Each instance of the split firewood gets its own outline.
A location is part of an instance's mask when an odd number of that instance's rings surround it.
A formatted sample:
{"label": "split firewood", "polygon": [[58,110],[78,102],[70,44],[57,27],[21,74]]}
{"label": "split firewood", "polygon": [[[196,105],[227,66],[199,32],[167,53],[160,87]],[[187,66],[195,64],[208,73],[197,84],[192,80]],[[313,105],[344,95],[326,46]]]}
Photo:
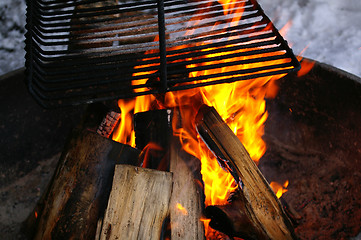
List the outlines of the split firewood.
{"label": "split firewood", "polygon": [[162,231],[162,227],[166,218],[169,213],[169,204],[172,191],[172,175],[171,173],[125,165],[116,165],[112,190],[109,199],[108,205],[102,226],[100,236],[95,239],[102,239],[100,240],[111,239],[160,239]]}
{"label": "split firewood", "polygon": [[[37,220],[32,226],[36,230],[34,239],[94,239],[98,220],[104,213],[106,205],[110,192],[114,167],[117,162],[123,162],[128,164],[137,163],[137,160],[139,152],[129,146],[112,141],[101,136],[95,133],[84,130],[73,131],[72,136],[69,141],[62,154],[48,189],[41,201],[36,208]],[[31,237],[32,231],[27,233]]]}
{"label": "split firewood", "polygon": [[173,138],[171,143],[170,160],[170,170],[173,174],[173,191],[170,206],[170,215],[171,237],[172,240],[195,239],[204,240],[204,226],[200,220],[202,216],[204,198],[203,193],[203,188],[200,181],[201,176],[195,178],[194,172],[200,173],[200,161],[194,157],[191,156],[182,151],[178,138]]}
{"label": "split firewood", "polygon": [[258,232],[263,232],[267,238],[280,240],[283,239],[296,239],[293,227],[290,221],[284,212],[280,203],[264,177],[254,162],[251,158],[241,142],[219,115],[214,108],[205,105],[200,108],[197,117],[196,124],[197,130],[210,149],[214,152],[217,157],[230,172],[234,176],[236,181],[242,189],[246,201],[245,208],[248,212],[245,216],[249,216],[250,220]]}
{"label": "split firewood", "polygon": [[142,166],[148,168],[162,170],[169,170],[169,149],[170,137],[172,134],[171,118],[172,113],[171,110],[154,110],[152,111],[142,112],[135,114],[134,119],[135,140],[137,149],[143,149],[141,157],[144,159]]}

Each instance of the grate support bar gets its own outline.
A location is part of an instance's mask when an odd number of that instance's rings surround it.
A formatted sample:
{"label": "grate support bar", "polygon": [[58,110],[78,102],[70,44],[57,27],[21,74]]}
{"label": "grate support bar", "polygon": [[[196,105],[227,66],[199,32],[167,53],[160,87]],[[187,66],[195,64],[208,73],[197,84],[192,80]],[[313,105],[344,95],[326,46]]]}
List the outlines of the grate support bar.
{"label": "grate support bar", "polygon": [[167,60],[165,32],[166,30],[165,26],[164,9],[164,0],[158,0],[157,4],[158,12],[158,21],[159,37],[159,41],[160,61],[160,75],[161,87],[160,91],[162,92],[166,92],[167,90]]}

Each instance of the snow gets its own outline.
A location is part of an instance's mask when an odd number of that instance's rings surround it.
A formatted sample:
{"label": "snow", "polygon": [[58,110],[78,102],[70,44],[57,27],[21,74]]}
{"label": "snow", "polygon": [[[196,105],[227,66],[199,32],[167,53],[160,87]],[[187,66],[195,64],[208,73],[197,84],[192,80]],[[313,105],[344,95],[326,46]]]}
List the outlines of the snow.
{"label": "snow", "polygon": [[306,48],[307,48],[302,55],[315,60],[329,64],[361,77],[361,0],[257,0],[264,10],[266,14],[273,22],[275,26],[280,30],[287,22],[291,22],[291,25],[284,37],[288,42],[296,55],[300,54]]}
{"label": "snow", "polygon": [[[274,23],[279,30],[288,22],[292,23],[285,37],[295,54],[300,54],[307,46],[308,48],[302,55],[309,58],[335,66],[358,76],[361,77],[361,0],[258,0],[266,14]],[[23,66],[25,53],[24,49],[25,17],[25,0],[0,0],[0,75]]]}
{"label": "snow", "polygon": [[10,71],[24,66],[25,46],[24,40],[26,16],[25,15],[26,7],[25,0],[0,0],[0,75]]}

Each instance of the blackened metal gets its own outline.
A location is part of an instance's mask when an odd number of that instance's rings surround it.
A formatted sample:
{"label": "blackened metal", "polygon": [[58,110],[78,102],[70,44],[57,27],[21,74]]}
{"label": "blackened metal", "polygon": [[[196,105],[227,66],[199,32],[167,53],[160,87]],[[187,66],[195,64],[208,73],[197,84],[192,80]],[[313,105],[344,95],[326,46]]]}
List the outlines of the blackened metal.
{"label": "blackened metal", "polygon": [[[235,0],[235,4],[229,4],[227,10],[215,0],[186,1],[182,0],[150,0],[140,1],[92,0],[74,1],[52,0],[35,0],[27,2],[26,67],[29,90],[38,102],[47,107],[70,105],[122,98],[126,98],[169,91],[181,90],[214,84],[225,83],[287,73],[299,68],[299,63],[286,43],[255,0]],[[254,67],[252,63],[264,63],[262,67]],[[219,69],[230,67],[233,69],[220,72]]]}
{"label": "blackened metal", "polygon": [[160,61],[160,72],[161,90],[162,92],[166,92],[167,88],[167,68],[166,49],[165,30],[164,7],[164,0],[158,0],[157,4],[158,10],[158,21],[159,41]]}

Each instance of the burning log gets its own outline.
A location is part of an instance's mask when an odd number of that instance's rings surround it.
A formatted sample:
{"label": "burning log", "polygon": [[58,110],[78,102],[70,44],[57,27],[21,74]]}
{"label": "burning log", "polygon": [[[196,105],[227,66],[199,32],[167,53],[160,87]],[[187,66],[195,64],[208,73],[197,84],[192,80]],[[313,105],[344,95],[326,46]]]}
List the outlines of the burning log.
{"label": "burning log", "polygon": [[[137,161],[138,151],[126,145],[121,144],[102,137],[95,133],[83,130],[78,130],[73,132],[72,136],[64,150],[60,159],[52,180],[44,196],[42,202],[38,202],[37,211],[38,218],[35,225],[27,226],[27,230],[31,227],[36,228],[35,239],[94,239],[98,220],[104,212],[111,187],[113,173],[116,162],[122,162],[130,164]],[[30,236],[31,232],[27,234]]]}
{"label": "burning log", "polygon": [[255,221],[252,221],[253,217],[249,210],[250,206],[244,196],[241,192],[237,191],[232,197],[229,201],[231,203],[224,205],[219,205],[209,206],[205,209],[205,213],[206,217],[211,219],[210,226],[211,227],[228,235],[232,237],[240,237],[244,239],[253,239],[258,240],[265,239],[269,239],[269,238],[262,229],[260,229]]}
{"label": "burning log", "polygon": [[155,110],[135,114],[134,119],[135,126],[134,127],[136,140],[136,145],[138,149],[143,149],[143,156],[147,155],[143,163],[142,167],[144,167],[161,170],[169,170],[168,158],[169,160],[169,149],[170,137],[172,133],[171,120],[171,110]]}
{"label": "burning log", "polygon": [[[210,149],[214,152],[217,157],[232,174],[239,185],[243,189],[244,201],[245,199],[243,216],[249,219],[244,223],[251,222],[253,227],[257,229],[257,234],[261,234],[265,239],[297,239],[290,221],[284,212],[280,203],[264,177],[256,165],[252,160],[241,142],[219,115],[215,109],[204,105],[200,109],[197,116],[196,123],[197,130]],[[232,218],[227,217],[230,222]]]}
{"label": "burning log", "polygon": [[200,161],[180,149],[182,148],[177,137],[171,137],[172,133],[172,127],[171,125],[172,115],[170,110],[154,110],[136,114],[134,119],[135,123],[135,127],[136,143],[137,147],[141,149],[145,148],[151,144],[155,145],[159,148],[150,149],[151,153],[147,155],[142,167],[155,168],[165,170],[170,170],[173,174],[173,191],[170,206],[171,239],[204,239],[204,230],[203,225],[200,220],[203,208],[202,188],[200,171]]}
{"label": "burning log", "polygon": [[163,224],[169,212],[169,204],[172,191],[172,173],[124,165],[116,165],[112,190],[109,199],[107,210],[104,219],[99,239],[160,239],[162,231]]}
{"label": "burning log", "polygon": [[[178,139],[173,138],[171,143],[170,160],[170,170],[173,174],[173,190],[170,207],[171,240],[182,239],[204,239],[204,227],[200,220],[202,216],[202,212],[204,199],[202,195],[202,184],[199,184],[199,180],[202,176],[194,177],[194,172],[200,172],[200,166],[194,164],[200,161],[189,155],[183,156],[184,151],[182,151]],[[191,160],[192,164],[188,164]]]}

